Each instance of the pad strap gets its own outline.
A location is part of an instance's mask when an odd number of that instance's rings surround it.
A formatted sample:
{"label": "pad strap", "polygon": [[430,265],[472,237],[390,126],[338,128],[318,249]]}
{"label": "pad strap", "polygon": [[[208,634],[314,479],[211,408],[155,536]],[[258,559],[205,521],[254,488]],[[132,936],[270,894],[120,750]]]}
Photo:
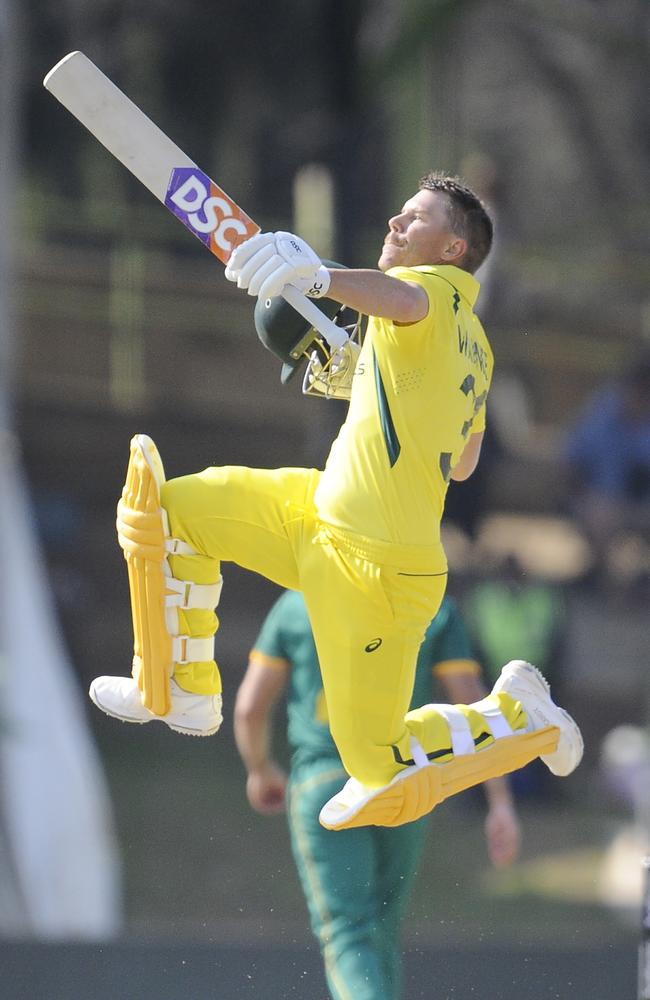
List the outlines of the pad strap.
{"label": "pad strap", "polygon": [[498,739],[514,735],[514,731],[505,717],[495,699],[491,695],[468,706],[478,712],[485,718],[489,725],[495,739]]}
{"label": "pad strap", "polygon": [[414,762],[415,766],[420,768],[428,766],[430,762],[422,746],[415,736],[411,734],[410,739],[410,743],[411,755]]}
{"label": "pad strap", "polygon": [[212,610],[218,606],[223,583],[222,576],[215,584],[207,585],[202,585],[189,581],[179,580],[173,577],[166,577],[165,614],[166,625],[169,632],[172,636],[177,636],[179,632],[179,627],[178,611],[195,609]]}
{"label": "pad strap", "polygon": [[179,555],[192,556],[198,554],[194,548],[189,544],[180,539],[172,538],[167,536],[165,540],[165,548],[168,555]]}
{"label": "pad strap", "polygon": [[193,662],[208,662],[214,660],[214,637],[204,638],[197,638],[186,636],[176,636],[172,638],[172,653],[173,661],[177,664],[185,664]]}
{"label": "pad strap", "polygon": [[457,756],[472,754],[476,751],[474,740],[468,720],[465,714],[457,706],[446,704],[432,704],[428,706],[443,715],[449,726],[453,753]]}
{"label": "pad strap", "polygon": [[162,518],[165,537],[165,548],[168,555],[178,555],[191,556],[200,554],[189,543],[171,536],[167,511],[161,507],[160,511]]}
{"label": "pad strap", "polygon": [[191,581],[180,580],[173,577],[166,577],[166,590],[174,593],[166,593],[165,602],[167,608],[194,609],[198,608],[211,610],[218,606],[223,584],[222,576],[215,584],[201,585]]}

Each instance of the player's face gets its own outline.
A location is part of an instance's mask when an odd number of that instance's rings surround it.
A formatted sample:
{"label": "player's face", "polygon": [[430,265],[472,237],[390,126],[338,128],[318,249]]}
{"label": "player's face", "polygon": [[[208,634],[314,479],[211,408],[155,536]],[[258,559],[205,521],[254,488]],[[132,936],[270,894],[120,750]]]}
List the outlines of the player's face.
{"label": "player's face", "polygon": [[453,249],[460,241],[450,230],[447,212],[448,206],[447,196],[441,191],[421,190],[406,202],[400,213],[388,220],[389,228],[378,263],[379,269],[383,271],[395,266],[414,266],[424,264],[454,263]]}

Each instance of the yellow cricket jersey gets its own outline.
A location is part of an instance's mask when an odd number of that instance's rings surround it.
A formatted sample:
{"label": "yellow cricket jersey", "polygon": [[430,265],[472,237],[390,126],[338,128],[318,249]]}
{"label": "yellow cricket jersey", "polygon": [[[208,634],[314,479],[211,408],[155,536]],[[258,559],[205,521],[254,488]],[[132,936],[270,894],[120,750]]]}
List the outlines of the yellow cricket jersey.
{"label": "yellow cricket jersey", "polygon": [[393,277],[419,283],[429,295],[429,315],[412,325],[396,325],[393,321],[371,317],[353,381],[349,414],[333,444],[315,496],[319,517],[337,528],[416,552],[430,546],[431,555],[440,550],[440,526],[450,474],[471,435],[485,428],[485,402],[493,371],[493,356],[487,337],[473,310],[480,286],[472,275],[452,265],[424,266],[412,268],[396,267],[386,272]]}

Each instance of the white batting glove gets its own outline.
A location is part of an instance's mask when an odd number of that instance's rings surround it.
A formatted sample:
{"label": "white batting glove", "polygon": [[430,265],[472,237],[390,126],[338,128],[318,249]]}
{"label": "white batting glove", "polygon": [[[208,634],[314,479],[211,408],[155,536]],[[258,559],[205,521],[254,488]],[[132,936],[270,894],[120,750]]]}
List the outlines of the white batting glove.
{"label": "white batting glove", "polygon": [[[274,245],[275,237],[275,233],[258,233],[240,244],[232,253],[225,270],[225,276],[230,281],[239,282],[240,273],[244,265],[251,260],[254,255],[265,248]],[[243,286],[238,284],[238,288]]]}
{"label": "white batting glove", "polygon": [[247,289],[249,295],[255,295],[262,299],[273,298],[281,294],[283,288],[289,284],[311,297],[320,297],[326,294],[330,284],[330,276],[319,257],[305,241],[290,233],[279,232],[275,233],[258,234],[240,245],[232,254],[225,273],[228,280],[237,282],[238,287]]}

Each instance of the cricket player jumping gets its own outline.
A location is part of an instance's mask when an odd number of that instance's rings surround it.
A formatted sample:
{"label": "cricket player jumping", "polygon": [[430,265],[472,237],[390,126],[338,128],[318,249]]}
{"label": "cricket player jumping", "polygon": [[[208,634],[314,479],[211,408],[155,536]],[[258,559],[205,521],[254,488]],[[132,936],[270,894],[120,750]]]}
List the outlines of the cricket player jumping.
{"label": "cricket player jumping", "polygon": [[366,336],[354,370],[349,411],[323,471],[310,469],[257,470],[240,467],[213,468],[167,482],[154,442],[142,434],[133,438],[126,483],[118,509],[118,536],[128,564],[135,642],[132,678],[100,677],[91,684],[90,696],[101,710],[124,721],[143,723],[159,719],[178,732],[210,736],[221,723],[221,683],[213,651],[222,562],[235,562],[305,596],[317,647],[333,736],[350,778],[320,811],[321,823],[332,830],[369,824],[394,826],[417,819],[453,793],[521,767],[539,755],[555,775],[571,774],[582,757],[582,739],[576,722],[552,701],[546,681],[534,667],[518,660],[506,665],[490,696],[470,706],[430,704],[409,712],[418,647],[445,594],[447,564],[439,535],[448,481],[468,479],[479,459],[494,359],[486,335],[473,310],[480,286],[473,275],[490,250],[493,224],[479,198],[458,179],[430,173],[390,223],[376,271],[326,267],[303,239],[288,233],[259,233],[239,245],[230,258],[225,276],[262,301],[278,298],[289,285],[313,299],[345,304],[369,317]]}

